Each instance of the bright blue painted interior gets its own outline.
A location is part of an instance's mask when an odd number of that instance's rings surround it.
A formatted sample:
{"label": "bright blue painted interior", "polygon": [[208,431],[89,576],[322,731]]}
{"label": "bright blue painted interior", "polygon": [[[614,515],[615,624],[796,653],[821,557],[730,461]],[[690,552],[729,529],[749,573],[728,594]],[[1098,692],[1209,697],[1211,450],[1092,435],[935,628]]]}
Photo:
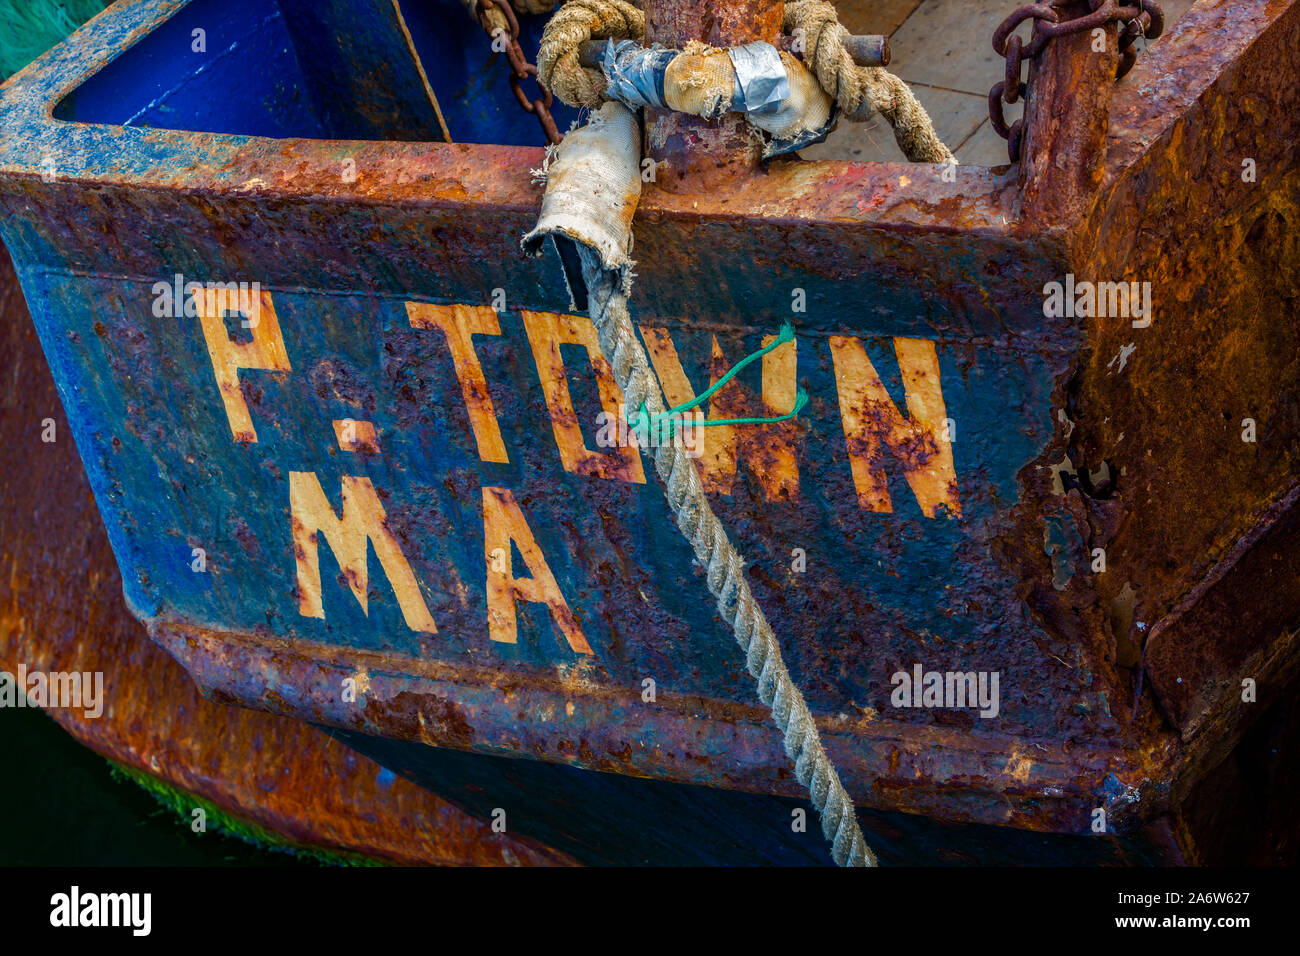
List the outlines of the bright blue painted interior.
{"label": "bright blue painted interior", "polygon": [[[286,138],[439,140],[443,138],[389,0],[193,0],[85,82],[59,104],[55,116],[67,121]],[[536,119],[521,110],[511,90],[505,56],[492,53],[490,40],[457,0],[402,0],[401,12],[455,142],[538,145],[545,141]],[[527,56],[534,58],[545,18],[523,16],[521,42]],[[577,113],[557,102],[552,109],[559,126],[566,129]]]}

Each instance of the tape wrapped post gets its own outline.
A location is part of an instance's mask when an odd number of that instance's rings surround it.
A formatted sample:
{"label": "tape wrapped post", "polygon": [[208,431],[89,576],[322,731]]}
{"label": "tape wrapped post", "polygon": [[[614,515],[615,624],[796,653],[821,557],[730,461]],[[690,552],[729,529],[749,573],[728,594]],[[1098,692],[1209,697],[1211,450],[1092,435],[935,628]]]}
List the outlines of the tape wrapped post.
{"label": "tape wrapped post", "polygon": [[643,107],[671,108],[666,100],[665,79],[668,66],[679,52],[657,46],[645,48],[632,41],[626,41],[616,44],[611,40],[607,42],[601,62],[601,67],[606,79],[605,95],[622,103],[632,109]]}
{"label": "tape wrapped post", "polygon": [[819,84],[816,77],[798,58],[787,52],[779,52],[779,60],[786,80],[784,97],[770,101],[761,107],[747,112],[750,123],[770,134],[772,138],[764,151],[764,157],[768,158],[797,150],[823,140],[835,126],[837,113],[834,100]]}
{"label": "tape wrapped post", "polygon": [[763,155],[767,158],[796,150],[824,138],[834,125],[835,103],[799,59],[767,43],[757,42],[733,48],[717,48],[693,41],[680,51],[658,47],[644,48],[634,41],[612,42],[607,42],[599,62],[606,81],[605,95],[635,110],[644,107],[664,108],[713,120],[728,112],[742,112],[755,127],[772,135]]}
{"label": "tape wrapped post", "polygon": [[598,256],[603,268],[625,284],[631,273],[632,223],[641,194],[641,130],[635,114],[620,102],[611,101],[594,111],[587,125],[569,132],[562,143],[549,152],[543,170],[547,186],[537,226],[523,238],[523,249],[531,255],[541,255],[546,238],[551,238],[563,264],[572,307],[576,311],[587,311],[588,291],[573,243],[582,244]]}

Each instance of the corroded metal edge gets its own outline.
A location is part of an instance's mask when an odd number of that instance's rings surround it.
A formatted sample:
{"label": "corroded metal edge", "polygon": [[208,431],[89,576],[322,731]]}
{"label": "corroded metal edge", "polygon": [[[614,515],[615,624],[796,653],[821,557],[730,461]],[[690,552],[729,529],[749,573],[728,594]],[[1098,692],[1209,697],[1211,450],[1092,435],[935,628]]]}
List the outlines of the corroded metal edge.
{"label": "corroded metal edge", "polygon": [[[348,666],[336,662],[340,650],[159,621],[152,624],[150,634],[202,681],[210,697],[371,734],[416,740],[436,746],[564,762],[590,769],[799,797],[803,793],[764,711],[755,705],[662,695],[648,707],[637,692],[622,693],[575,679],[561,686],[532,685],[493,670],[478,673],[425,660],[347,649]],[[1026,828],[1086,833],[1091,808],[1114,805],[1117,825],[1130,826],[1135,792],[1116,781],[1167,777],[1175,750],[1162,740],[1151,749],[1118,751],[1108,747],[1056,748],[1010,736],[973,735],[945,727],[906,728],[846,717],[819,717],[821,740],[859,804],[976,823],[1014,824]],[[1164,809],[1159,791],[1152,788],[1140,809],[1144,819]],[[350,677],[361,690],[355,703],[345,700],[340,690]],[[490,718],[512,712],[520,719],[511,727]],[[269,669],[276,671],[276,688],[268,689],[261,676]]]}
{"label": "corroded metal edge", "polygon": [[[1090,502],[1097,539],[1122,573],[1097,581],[1102,604],[1116,602],[1126,581],[1138,585],[1131,628],[1116,632],[1117,642],[1140,650],[1142,675],[1171,723],[1189,743],[1189,764],[1203,768],[1242,734],[1263,707],[1241,701],[1240,682],[1250,676],[1264,693],[1275,694],[1294,671],[1294,630],[1300,620],[1300,334],[1294,304],[1300,266],[1300,89],[1276,78],[1300,70],[1300,6],[1260,0],[1246,3],[1196,3],[1167,38],[1153,45],[1114,94],[1105,178],[1075,247],[1101,271],[1151,281],[1162,309],[1151,340],[1119,323],[1090,322],[1090,350],[1068,390],[1077,428],[1072,442],[1076,463],[1109,460],[1134,472],[1110,499]],[[1136,343],[1126,380],[1106,365],[1118,351]],[[1245,445],[1240,432],[1243,418],[1258,419],[1259,441]],[[1135,470],[1132,459],[1144,449],[1162,449]],[[1108,403],[1089,399],[1109,389]]]}

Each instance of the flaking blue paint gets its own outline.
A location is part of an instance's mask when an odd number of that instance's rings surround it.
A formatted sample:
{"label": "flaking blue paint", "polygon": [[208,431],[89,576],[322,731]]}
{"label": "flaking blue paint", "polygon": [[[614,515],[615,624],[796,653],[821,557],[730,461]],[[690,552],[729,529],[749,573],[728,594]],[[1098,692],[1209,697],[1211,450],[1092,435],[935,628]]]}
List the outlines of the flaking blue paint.
{"label": "flaking blue paint", "polygon": [[[625,486],[562,471],[518,310],[501,313],[502,336],[479,344],[512,463],[479,462],[442,337],[408,328],[403,300],[485,304],[483,276],[453,269],[404,274],[385,262],[386,244],[406,241],[393,219],[379,219],[375,245],[341,251],[314,235],[316,255],[261,259],[172,220],[152,240],[154,274],[122,276],[76,267],[34,215],[9,218],[2,225],[122,569],[128,601],[139,615],[534,675],[576,661],[541,609],[521,605],[518,645],[487,641],[480,487],[512,489],[594,651],[597,668],[607,683],[634,687],[649,673],[669,692],[747,701],[753,691],[647,466],[648,484]],[[920,254],[916,283],[878,284],[869,272],[837,277],[790,269],[782,284],[749,270],[689,284],[689,307],[680,281],[638,285],[637,316],[664,317],[695,389],[707,383],[712,336],[693,321],[710,316],[729,355],[740,358],[789,316],[788,287],[805,288],[810,310],[799,317],[799,378],[814,400],[803,417],[805,478],[800,501],[764,502],[742,463],[735,493],[716,505],[751,566],[757,594],[780,632],[800,636],[785,648],[792,672],[816,710],[884,704],[891,670],[931,653],[937,641],[966,668],[1006,661],[1000,631],[1036,629],[989,552],[994,522],[1018,501],[1017,475],[1053,434],[1049,409],[1023,399],[1050,390],[1049,358],[1072,346],[1059,327],[1035,328],[1032,314],[963,313],[961,325],[928,290]],[[5,166],[36,172],[48,150],[64,176],[112,174],[121,183],[164,170],[178,177],[195,160],[219,167],[269,124],[294,119],[266,89],[225,100],[211,90],[187,117],[183,107],[220,73],[207,69],[163,100],[177,129],[221,124],[227,131],[197,138],[44,119],[43,107],[76,86],[75,115],[105,122],[174,88],[150,73],[153,35],[90,81],[57,49],[17,97],[0,92],[0,107],[27,138],[4,149]],[[898,468],[889,473],[894,513],[862,515],[851,481],[826,334],[858,334],[898,406],[904,398],[890,339],[900,335],[938,338],[944,401],[959,430],[954,452],[963,508],[962,519],[924,519]],[[369,617],[337,582],[337,563],[321,545],[324,621],[297,614],[286,480],[288,471],[315,471],[336,510],[342,474],[371,477],[402,540],[440,634],[420,636],[406,627],[372,551]],[[193,279],[236,276],[261,283],[273,294],[294,373],[240,373],[263,397],[251,410],[260,441],[249,447],[232,442],[197,319],[157,319],[150,310],[151,284],[180,272]],[[511,304],[563,312],[567,302],[554,263],[511,264]],[[850,583],[855,613],[828,615],[816,585],[791,583],[787,573],[791,547],[805,548],[810,564]],[[374,422],[383,454],[371,460],[337,450],[329,421],[345,416]],[[291,206],[253,203],[243,228],[278,230],[284,243],[303,241]],[[598,406],[579,350],[565,349],[570,387],[582,421],[592,421]],[[141,3],[95,24],[108,45],[147,13]],[[1041,689],[1004,704],[1003,727],[1030,722]],[[430,249],[446,258],[458,238],[446,223],[427,226]],[[337,214],[363,231],[376,214],[358,203]],[[182,41],[198,3],[179,7],[172,40]],[[868,670],[864,649],[883,638],[893,650]],[[192,546],[208,549],[208,573],[189,570]],[[268,4],[246,0],[243,17],[267,16]],[[957,252],[965,272],[984,266],[974,252]],[[735,226],[704,223],[699,248],[708,249],[711,231]],[[433,43],[414,19],[417,45]],[[757,367],[741,381],[758,392]],[[755,248],[780,268],[780,253]],[[336,374],[356,387],[335,392]],[[978,302],[974,289],[948,291]]]}

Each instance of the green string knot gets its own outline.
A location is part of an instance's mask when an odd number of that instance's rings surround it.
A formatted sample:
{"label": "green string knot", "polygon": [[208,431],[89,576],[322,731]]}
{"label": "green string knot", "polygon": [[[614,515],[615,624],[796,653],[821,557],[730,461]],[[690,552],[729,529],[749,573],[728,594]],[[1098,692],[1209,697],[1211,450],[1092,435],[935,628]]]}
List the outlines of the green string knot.
{"label": "green string knot", "polygon": [[[782,326],[776,338],[766,346],[747,356],[733,366],[713,385],[695,398],[655,416],[651,416],[645,403],[642,403],[633,421],[629,421],[629,427],[644,434],[651,434],[650,430],[667,420],[668,430],[665,436],[670,438],[676,426],[676,417],[697,407],[707,401],[729,382],[746,366],[784,344],[795,341],[796,337],[792,325],[787,321]],[[710,420],[706,419],[696,423],[701,427],[709,427],[733,425],[762,425],[779,423],[796,417],[809,401],[804,388],[798,388],[794,405],[790,412],[779,416],[764,418],[745,418]]]}

